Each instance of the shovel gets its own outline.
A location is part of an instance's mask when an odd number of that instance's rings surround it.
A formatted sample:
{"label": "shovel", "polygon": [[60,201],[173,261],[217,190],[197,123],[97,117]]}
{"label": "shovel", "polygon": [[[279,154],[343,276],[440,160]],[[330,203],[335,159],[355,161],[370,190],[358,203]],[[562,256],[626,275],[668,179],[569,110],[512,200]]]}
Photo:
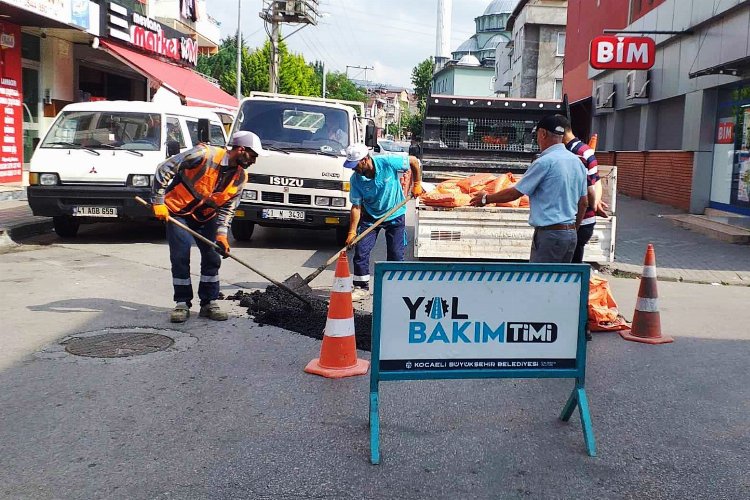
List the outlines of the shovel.
{"label": "shovel", "polygon": [[[279,288],[287,292],[306,304],[308,310],[312,310],[312,305],[309,300],[287,286],[277,281],[251,266],[231,253],[227,253],[226,255],[273,284]],[[220,254],[224,253],[220,246],[194,231],[182,223],[169,216],[167,216],[167,221],[174,224],[208,245],[214,247]],[[134,199],[145,206],[150,206],[150,204],[141,198],[137,196]]]}
{"label": "shovel", "polygon": [[352,248],[364,237],[385,221],[390,216],[408,203],[412,199],[411,195],[387,212],[383,217],[379,219],[354,239],[351,243],[344,247],[333,255],[322,265],[305,278],[296,273],[288,278],[283,282],[290,288],[295,289],[309,289],[309,283],[323,272],[329,266],[339,258],[340,253],[348,250]]}

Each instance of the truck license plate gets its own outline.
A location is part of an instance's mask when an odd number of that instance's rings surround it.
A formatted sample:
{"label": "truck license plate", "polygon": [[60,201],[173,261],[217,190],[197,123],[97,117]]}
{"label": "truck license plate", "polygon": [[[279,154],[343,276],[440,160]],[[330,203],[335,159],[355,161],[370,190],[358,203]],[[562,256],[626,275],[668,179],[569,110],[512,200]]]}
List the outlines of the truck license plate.
{"label": "truck license plate", "polygon": [[299,220],[305,220],[305,212],[296,210],[272,209],[262,209],[262,218],[267,219]]}
{"label": "truck license plate", "polygon": [[88,217],[117,217],[117,208],[113,207],[84,206],[74,206],[73,209],[73,216]]}

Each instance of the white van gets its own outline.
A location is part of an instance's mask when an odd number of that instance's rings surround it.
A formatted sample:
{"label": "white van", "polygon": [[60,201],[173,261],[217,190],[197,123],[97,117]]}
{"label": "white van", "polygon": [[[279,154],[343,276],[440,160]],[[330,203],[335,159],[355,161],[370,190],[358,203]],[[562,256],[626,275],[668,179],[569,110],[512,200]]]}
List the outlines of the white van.
{"label": "white van", "polygon": [[375,146],[375,130],[373,121],[363,117],[364,106],[361,102],[254,92],[241,102],[233,132],[244,130],[252,131],[260,137],[264,148],[271,151],[270,156],[259,159],[248,171],[248,180],[232,224],[232,234],[237,241],[249,240],[256,225],[296,228],[335,229],[338,242],[343,246],[348,231],[350,210],[349,193],[349,181],[352,171],[343,167],[346,147],[356,143],[364,143],[371,147]]}
{"label": "white van", "polygon": [[151,218],[151,211],[134,200],[138,196],[148,200],[156,166],[171,154],[191,148],[199,143],[199,119],[209,120],[208,135],[210,144],[220,146],[226,145],[226,135],[219,117],[209,109],[174,106],[138,101],[101,101],[71,104],[63,108],[32,156],[29,177],[28,200],[34,215],[53,217],[54,229],[60,237],[75,237],[81,223]]}

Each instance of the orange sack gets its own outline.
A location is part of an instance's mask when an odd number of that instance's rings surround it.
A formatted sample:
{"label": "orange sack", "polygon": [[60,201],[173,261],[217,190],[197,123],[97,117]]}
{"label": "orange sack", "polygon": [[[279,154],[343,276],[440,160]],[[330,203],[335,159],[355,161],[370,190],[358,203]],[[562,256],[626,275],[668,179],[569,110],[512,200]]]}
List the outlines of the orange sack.
{"label": "orange sack", "polygon": [[436,186],[435,190],[441,193],[447,194],[456,193],[462,193],[461,188],[457,185],[460,180],[448,180],[440,183]]}
{"label": "orange sack", "polygon": [[453,208],[469,205],[471,198],[471,196],[467,194],[458,192],[456,193],[442,193],[437,190],[434,190],[429,193],[424,194],[420,199],[425,205],[438,207]]}
{"label": "orange sack", "polygon": [[479,173],[481,174],[476,174],[461,180],[457,184],[461,189],[463,193],[469,194],[477,191],[478,186],[483,186],[495,180],[495,176],[491,174],[487,173]]}
{"label": "orange sack", "polygon": [[593,332],[624,330],[629,328],[629,326],[618,310],[617,304],[609,288],[608,280],[595,276],[590,276],[588,308],[588,329]]}

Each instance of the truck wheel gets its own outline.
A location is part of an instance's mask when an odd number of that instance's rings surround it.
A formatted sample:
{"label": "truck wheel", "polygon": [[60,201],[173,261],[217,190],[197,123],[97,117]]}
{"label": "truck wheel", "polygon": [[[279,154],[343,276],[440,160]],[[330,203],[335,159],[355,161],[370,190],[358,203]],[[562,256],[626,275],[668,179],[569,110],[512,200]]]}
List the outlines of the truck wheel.
{"label": "truck wheel", "polygon": [[250,221],[242,220],[233,220],[231,228],[233,237],[236,241],[249,241],[251,238],[254,231],[255,223]]}
{"label": "truck wheel", "polygon": [[336,227],[336,240],[337,246],[344,247],[346,243],[349,227]]}
{"label": "truck wheel", "polygon": [[53,219],[53,226],[57,235],[62,238],[71,238],[76,237],[81,222],[70,216],[55,216]]}

